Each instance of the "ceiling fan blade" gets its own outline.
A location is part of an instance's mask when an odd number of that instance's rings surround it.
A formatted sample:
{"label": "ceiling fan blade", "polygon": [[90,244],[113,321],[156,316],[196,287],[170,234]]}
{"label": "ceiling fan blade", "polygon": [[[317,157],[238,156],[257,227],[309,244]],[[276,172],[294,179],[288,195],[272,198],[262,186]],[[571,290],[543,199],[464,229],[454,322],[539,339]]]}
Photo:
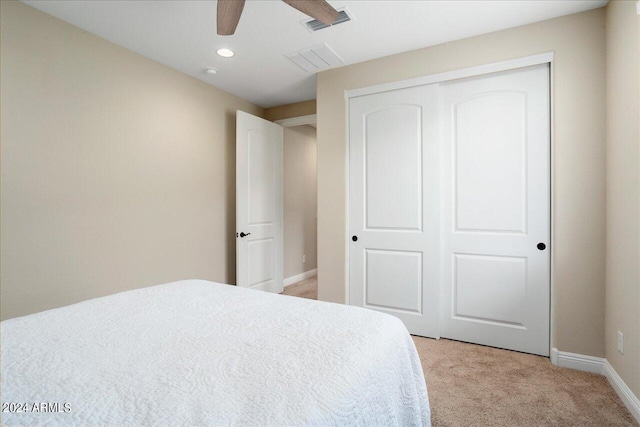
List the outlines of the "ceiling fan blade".
{"label": "ceiling fan blade", "polygon": [[338,17],[338,12],[324,0],[282,0],[287,4],[305,14],[327,25],[331,25]]}
{"label": "ceiling fan blade", "polygon": [[245,0],[218,0],[217,5],[217,35],[233,35],[235,31],[242,13],[245,2]]}

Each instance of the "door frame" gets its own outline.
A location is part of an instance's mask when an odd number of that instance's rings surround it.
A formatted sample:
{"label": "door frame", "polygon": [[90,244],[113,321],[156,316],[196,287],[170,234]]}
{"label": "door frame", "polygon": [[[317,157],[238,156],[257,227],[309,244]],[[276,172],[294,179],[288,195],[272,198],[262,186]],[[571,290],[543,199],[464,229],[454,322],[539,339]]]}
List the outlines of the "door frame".
{"label": "door frame", "polygon": [[350,100],[357,97],[390,91],[460,79],[543,64],[549,64],[549,77],[550,149],[550,244],[550,268],[549,272],[550,296],[550,315],[549,347],[552,358],[555,340],[554,267],[555,230],[554,221],[554,192],[555,184],[554,149],[555,145],[554,130],[554,52],[545,53],[451,71],[354,89],[345,90],[345,169],[347,178],[346,191],[346,216],[344,238],[345,252],[347,256],[345,260],[345,301],[349,306],[350,280],[350,256],[349,233],[350,215],[349,208],[350,198],[349,163],[350,137],[349,127],[350,119]]}
{"label": "door frame", "polygon": [[[317,129],[317,114],[312,114],[308,115],[300,116],[276,120],[273,122],[285,128],[287,128],[299,126],[310,125]],[[283,277],[283,283],[285,288],[293,284],[318,274],[317,261],[316,259],[316,268],[304,272],[290,277]],[[284,238],[283,240],[283,258],[284,256]],[[317,225],[317,208],[316,210],[316,227]],[[283,217],[283,233],[284,231],[284,215]],[[284,192],[283,194],[283,205],[284,203]],[[317,241],[316,243],[316,254],[317,252]],[[316,171],[316,179],[317,177],[317,169]],[[316,228],[316,236],[317,234],[317,226]]]}
{"label": "door frame", "polygon": [[280,125],[284,128],[306,125],[316,125],[317,121],[317,114],[312,114],[310,115],[301,116],[284,119],[277,120],[273,122]]}

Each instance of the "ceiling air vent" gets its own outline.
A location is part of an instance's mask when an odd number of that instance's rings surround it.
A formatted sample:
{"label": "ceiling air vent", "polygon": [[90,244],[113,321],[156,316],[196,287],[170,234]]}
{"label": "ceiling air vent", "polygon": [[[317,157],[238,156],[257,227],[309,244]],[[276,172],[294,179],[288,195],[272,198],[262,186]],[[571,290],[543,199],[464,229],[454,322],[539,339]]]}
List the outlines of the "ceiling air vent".
{"label": "ceiling air vent", "polygon": [[325,24],[315,19],[303,21],[302,23],[309,31],[314,32],[326,28],[340,24],[352,20],[351,13],[345,8],[338,11],[338,18],[330,25]]}
{"label": "ceiling air vent", "polygon": [[316,72],[341,65],[345,62],[326,44],[324,43],[321,45],[304,49],[284,56],[307,72]]}

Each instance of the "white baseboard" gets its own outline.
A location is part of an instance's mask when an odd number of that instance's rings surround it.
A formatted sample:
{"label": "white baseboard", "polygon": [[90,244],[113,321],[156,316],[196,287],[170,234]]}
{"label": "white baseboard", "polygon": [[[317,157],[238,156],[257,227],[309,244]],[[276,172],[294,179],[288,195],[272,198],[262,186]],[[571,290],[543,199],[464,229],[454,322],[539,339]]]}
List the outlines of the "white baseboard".
{"label": "white baseboard", "polygon": [[554,347],[551,352],[551,360],[552,364],[562,367],[604,375],[605,371],[604,367],[605,359],[596,357],[572,353],[560,351]]}
{"label": "white baseboard", "polygon": [[640,424],[640,400],[634,394],[606,359],[605,360],[604,365],[605,375],[613,388],[634,417]]}
{"label": "white baseboard", "polygon": [[276,283],[275,281],[267,281],[245,288],[246,289],[258,290],[267,292],[272,293],[280,293],[282,290]]}
{"label": "white baseboard", "polygon": [[285,278],[283,282],[284,286],[285,287],[289,286],[302,280],[315,276],[317,273],[317,268],[296,275]]}
{"label": "white baseboard", "polygon": [[560,351],[554,347],[550,355],[551,363],[558,366],[604,375],[634,418],[640,423],[640,401],[622,379],[611,365],[605,358],[601,358],[590,356]]}

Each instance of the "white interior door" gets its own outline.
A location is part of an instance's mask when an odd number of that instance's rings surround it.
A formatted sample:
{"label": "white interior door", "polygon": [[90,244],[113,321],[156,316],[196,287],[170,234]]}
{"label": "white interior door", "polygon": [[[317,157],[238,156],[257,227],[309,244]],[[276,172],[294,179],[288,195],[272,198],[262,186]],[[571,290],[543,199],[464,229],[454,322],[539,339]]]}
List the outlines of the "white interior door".
{"label": "white interior door", "polygon": [[273,292],[281,292],[283,288],[283,209],[282,188],[283,135],[282,126],[237,110],[236,136],[236,285]]}
{"label": "white interior door", "polygon": [[545,64],[537,66],[445,83],[441,85],[444,172],[443,229],[443,304],[440,336],[449,338],[549,356],[550,288],[550,146],[549,67]]}
{"label": "white interior door", "polygon": [[353,98],[350,102],[349,172],[350,192],[349,304],[393,314],[400,318],[412,334],[431,337],[438,337],[438,295],[440,259],[439,230],[438,107],[437,84]]}

